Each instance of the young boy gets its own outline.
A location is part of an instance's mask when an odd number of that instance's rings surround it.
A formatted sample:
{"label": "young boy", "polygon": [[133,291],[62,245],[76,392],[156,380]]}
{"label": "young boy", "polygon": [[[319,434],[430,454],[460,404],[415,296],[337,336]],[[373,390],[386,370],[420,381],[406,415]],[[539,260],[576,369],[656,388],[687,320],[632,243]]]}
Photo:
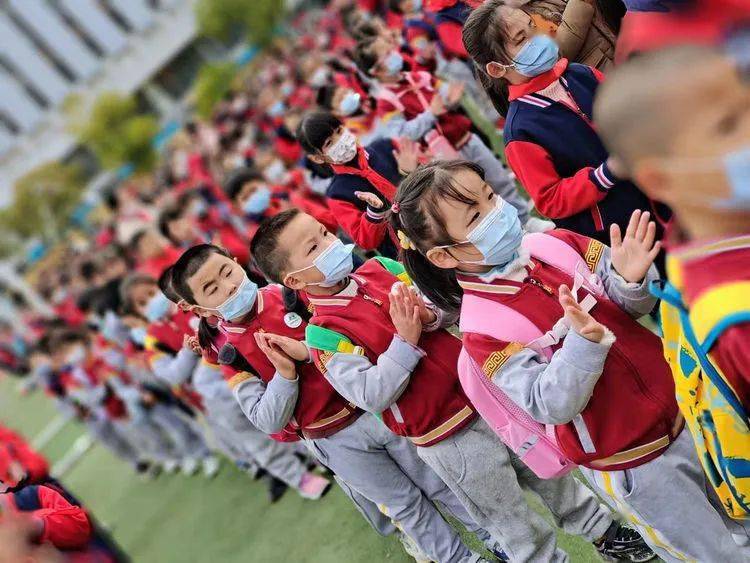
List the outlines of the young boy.
{"label": "young boy", "polygon": [[[708,48],[680,47],[645,55],[624,65],[603,85],[595,106],[596,122],[608,148],[624,162],[633,178],[648,195],[673,207],[676,221],[667,245],[669,284],[657,292],[662,298],[662,316],[666,355],[673,372],[679,406],[686,419],[708,477],[728,515],[747,525],[750,508],[747,500],[750,490],[746,473],[737,469],[750,460],[750,429],[747,422],[750,405],[750,227],[750,88],[729,57]],[[734,526],[735,538],[744,545],[748,540],[746,531]]]}
{"label": "young boy", "polygon": [[[290,210],[261,225],[252,242],[261,268],[269,278],[306,294],[315,311],[305,335],[313,358],[332,385],[344,396],[367,411],[378,414],[393,433],[404,437],[417,446],[417,454],[440,475],[480,525],[495,534],[512,560],[564,561],[567,557],[555,544],[554,531],[524,504],[521,486],[529,487],[542,497],[565,529],[593,541],[620,530],[608,510],[598,503],[594,495],[571,477],[541,481],[511,454],[474,410],[461,389],[456,366],[462,343],[442,327],[456,319],[445,319],[438,309],[428,305],[402,282],[411,283],[399,263],[381,258],[368,261],[352,275],[351,251],[309,215]],[[637,534],[633,534],[632,551],[621,549],[618,555],[630,561],[646,561],[635,556],[642,544]],[[290,354],[305,355],[305,349],[294,350],[289,343],[283,345]],[[604,542],[599,542],[602,553],[608,553]]]}
{"label": "young boy", "polygon": [[223,320],[219,326],[247,363],[247,370],[232,377],[228,382],[245,414],[256,427],[270,434],[286,431],[301,434],[322,462],[369,500],[386,506],[389,514],[419,546],[424,552],[437,561],[477,561],[477,556],[471,553],[429,500],[439,500],[472,531],[478,528],[455,497],[440,480],[417,456],[413,446],[405,439],[393,435],[373,416],[363,412],[338,394],[312,363],[293,360],[280,349],[284,342],[303,340],[306,323],[298,313],[287,312],[280,285],[271,285],[260,289],[248,279],[237,263],[216,246],[204,245],[187,250],[172,269],[172,287],[194,313],[204,317],[220,316]]}

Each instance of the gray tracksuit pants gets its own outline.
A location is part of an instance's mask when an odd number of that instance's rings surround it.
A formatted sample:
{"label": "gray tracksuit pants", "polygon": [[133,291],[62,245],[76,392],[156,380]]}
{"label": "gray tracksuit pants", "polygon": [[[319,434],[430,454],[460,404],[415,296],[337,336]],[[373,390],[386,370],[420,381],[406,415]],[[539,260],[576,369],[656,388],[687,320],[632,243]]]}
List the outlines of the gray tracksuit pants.
{"label": "gray tracksuit pants", "polygon": [[737,546],[722,516],[723,510],[712,505],[708,495],[706,477],[698,459],[690,433],[685,429],[661,457],[633,469],[605,472],[581,467],[581,472],[601,496],[635,525],[651,548],[664,560],[668,562],[691,560],[703,563],[721,563],[750,561],[750,548]]}
{"label": "gray tracksuit pants", "polygon": [[512,561],[536,562],[543,563],[569,561],[567,554],[557,547],[555,531],[527,503],[523,496],[522,487],[535,492],[552,513],[558,525],[567,532],[592,541],[602,536],[614,520],[611,513],[590,490],[570,476],[552,480],[541,480],[508,450],[483,419],[478,418],[471,425],[433,446],[417,448],[418,455],[445,481],[476,521],[500,543]]}
{"label": "gray tracksuit pants", "polygon": [[329,467],[350,486],[374,503],[387,507],[388,513],[418,545],[423,552],[439,563],[476,561],[478,556],[472,553],[462,542],[456,531],[444,520],[435,506],[415,483],[427,480],[425,476],[429,468],[418,458],[414,446],[406,439],[395,435],[371,414],[365,413],[355,422],[330,437],[307,442],[323,464]]}

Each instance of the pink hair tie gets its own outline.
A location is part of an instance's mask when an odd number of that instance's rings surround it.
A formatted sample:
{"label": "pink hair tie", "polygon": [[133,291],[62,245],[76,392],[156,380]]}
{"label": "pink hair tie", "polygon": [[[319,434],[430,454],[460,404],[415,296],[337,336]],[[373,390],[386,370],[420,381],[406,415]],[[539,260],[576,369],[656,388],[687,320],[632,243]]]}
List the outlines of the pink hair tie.
{"label": "pink hair tie", "polygon": [[393,203],[391,207],[391,211],[396,214],[398,214],[400,211],[400,205],[397,203]]}

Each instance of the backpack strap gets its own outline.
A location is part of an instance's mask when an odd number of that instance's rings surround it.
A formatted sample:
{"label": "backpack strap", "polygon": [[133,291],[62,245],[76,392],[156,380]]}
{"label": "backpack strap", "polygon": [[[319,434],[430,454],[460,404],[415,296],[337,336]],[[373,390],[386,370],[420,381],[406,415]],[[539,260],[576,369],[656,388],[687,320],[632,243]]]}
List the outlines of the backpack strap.
{"label": "backpack strap", "polygon": [[377,256],[373,258],[378,261],[386,270],[407,285],[412,285],[412,282],[404,266],[399,262],[390,258],[382,256]]}
{"label": "backpack strap", "polygon": [[335,331],[312,324],[308,324],[305,331],[306,342],[309,348],[320,350],[324,352],[357,354],[356,346],[345,336]]}
{"label": "backpack strap", "polygon": [[375,91],[374,96],[377,100],[381,100],[391,104],[399,112],[403,112],[405,108],[403,104],[400,99],[403,94],[398,94],[388,88],[379,85]]}

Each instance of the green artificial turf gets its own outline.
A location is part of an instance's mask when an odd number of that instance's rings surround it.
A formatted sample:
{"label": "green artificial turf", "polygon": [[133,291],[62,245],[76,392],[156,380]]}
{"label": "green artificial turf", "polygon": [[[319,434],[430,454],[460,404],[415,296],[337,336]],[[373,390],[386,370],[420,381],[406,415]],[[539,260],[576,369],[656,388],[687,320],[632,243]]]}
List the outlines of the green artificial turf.
{"label": "green artificial turf", "polygon": [[[313,563],[400,562],[411,561],[395,537],[383,538],[374,533],[341,491],[335,487],[321,502],[305,501],[290,490],[275,506],[268,503],[264,483],[254,481],[225,462],[220,475],[210,482],[201,476],[164,475],[152,481],[144,481],[102,447],[93,447],[63,481],[113,533],[115,538],[137,563],[160,563],[309,562]],[[15,380],[3,379],[0,383],[0,422],[16,428],[31,439],[56,415],[51,400],[38,393],[23,398],[14,391]],[[83,427],[71,422],[43,452],[54,462],[59,459],[83,432]],[[599,561],[593,549],[582,540],[561,534],[559,543],[570,555],[573,562]]]}

